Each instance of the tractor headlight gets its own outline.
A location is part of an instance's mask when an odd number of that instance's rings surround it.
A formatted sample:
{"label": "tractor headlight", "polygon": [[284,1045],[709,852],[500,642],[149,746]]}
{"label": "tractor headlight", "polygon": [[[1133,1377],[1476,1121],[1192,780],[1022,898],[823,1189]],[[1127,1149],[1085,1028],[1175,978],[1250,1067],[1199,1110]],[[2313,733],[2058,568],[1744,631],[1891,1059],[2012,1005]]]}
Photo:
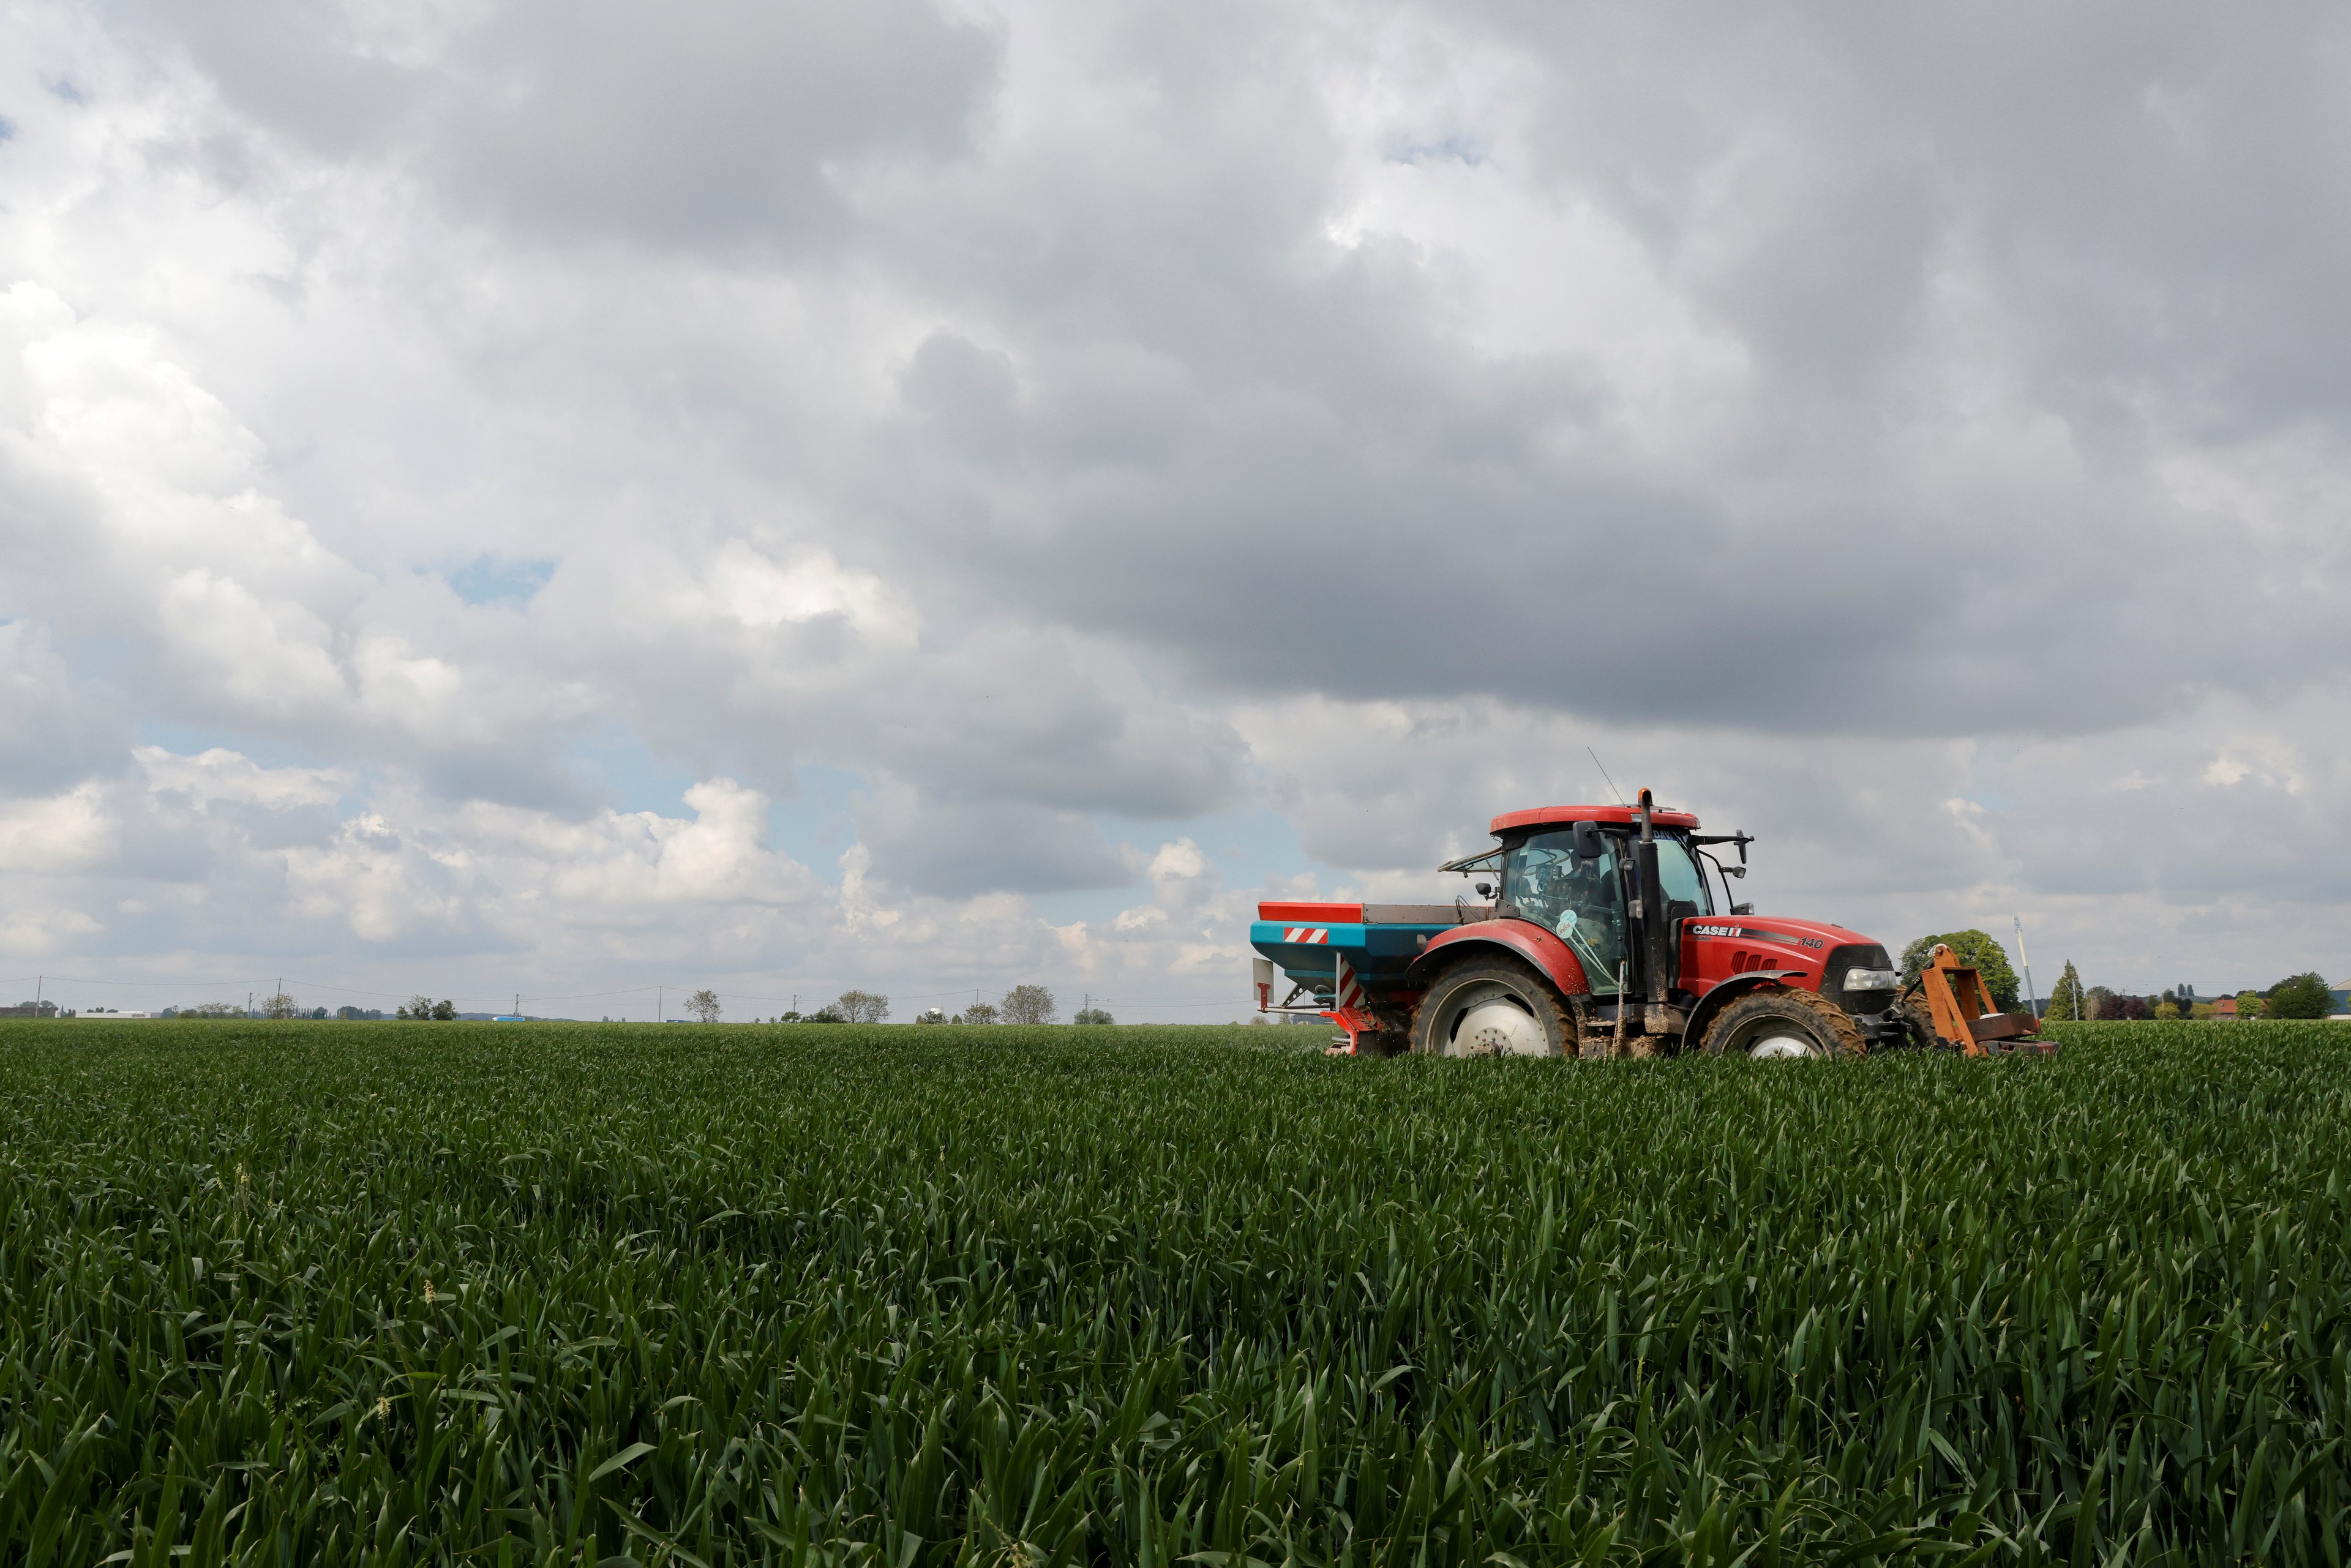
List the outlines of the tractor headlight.
{"label": "tractor headlight", "polygon": [[1854,968],[1847,971],[1843,979],[1843,989],[1847,992],[1890,991],[1898,988],[1900,977],[1898,970]]}

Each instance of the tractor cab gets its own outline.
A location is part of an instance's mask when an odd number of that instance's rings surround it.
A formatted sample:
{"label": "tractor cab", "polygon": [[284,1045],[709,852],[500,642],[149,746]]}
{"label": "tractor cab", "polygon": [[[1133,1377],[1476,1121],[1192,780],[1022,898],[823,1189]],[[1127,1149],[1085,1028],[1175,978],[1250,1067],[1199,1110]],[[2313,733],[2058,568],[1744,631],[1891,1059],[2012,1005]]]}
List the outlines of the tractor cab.
{"label": "tractor cab", "polygon": [[[1640,928],[1651,919],[1673,924],[1717,915],[1750,915],[1752,905],[1732,902],[1728,879],[1745,876],[1746,834],[1703,836],[1687,813],[1652,811],[1647,843],[1643,843],[1638,808],[1582,806],[1512,813],[1493,824],[1501,845],[1440,868],[1468,875],[1489,873],[1495,881],[1479,884],[1482,894],[1499,885],[1493,917],[1529,921],[1556,935],[1576,957],[1593,995],[1639,994],[1649,978]],[[1726,867],[1709,850],[1709,845],[1737,843],[1742,863]],[[1654,911],[1643,890],[1653,883],[1656,890]]]}

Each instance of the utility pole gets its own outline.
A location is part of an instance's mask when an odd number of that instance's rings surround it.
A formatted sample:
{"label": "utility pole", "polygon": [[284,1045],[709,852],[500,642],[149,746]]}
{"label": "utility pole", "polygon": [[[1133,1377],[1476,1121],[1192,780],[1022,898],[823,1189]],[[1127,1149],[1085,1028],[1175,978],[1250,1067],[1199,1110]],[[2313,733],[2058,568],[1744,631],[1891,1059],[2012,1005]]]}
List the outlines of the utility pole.
{"label": "utility pole", "polygon": [[519,1020],[521,1017],[520,999],[519,993],[516,993],[514,1011],[516,1017]]}
{"label": "utility pole", "polygon": [[2023,966],[2032,1015],[2038,1020],[2040,1014],[2036,992],[2033,988],[2029,957],[2026,948],[2020,916],[2012,916],[2012,924],[2018,938],[2020,957]]}
{"label": "utility pole", "polygon": [[37,1020],[41,1017],[41,1009],[45,977],[37,976],[37,998],[35,1006],[34,1016]]}
{"label": "utility pole", "polygon": [[665,1008],[664,1001],[664,988],[657,984],[657,996],[656,1017],[654,1021],[659,1022],[664,1021]]}

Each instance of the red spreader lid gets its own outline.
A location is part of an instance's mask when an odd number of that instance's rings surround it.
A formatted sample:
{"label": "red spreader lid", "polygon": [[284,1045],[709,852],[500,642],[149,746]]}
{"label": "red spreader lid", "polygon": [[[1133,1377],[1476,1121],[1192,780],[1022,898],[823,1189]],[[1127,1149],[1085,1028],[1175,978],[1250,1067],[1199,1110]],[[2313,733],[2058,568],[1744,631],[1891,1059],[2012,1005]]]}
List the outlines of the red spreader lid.
{"label": "red spreader lid", "polygon": [[1329,924],[1360,924],[1363,920],[1363,905],[1359,903],[1350,904],[1318,902],[1262,902],[1259,906],[1259,920]]}

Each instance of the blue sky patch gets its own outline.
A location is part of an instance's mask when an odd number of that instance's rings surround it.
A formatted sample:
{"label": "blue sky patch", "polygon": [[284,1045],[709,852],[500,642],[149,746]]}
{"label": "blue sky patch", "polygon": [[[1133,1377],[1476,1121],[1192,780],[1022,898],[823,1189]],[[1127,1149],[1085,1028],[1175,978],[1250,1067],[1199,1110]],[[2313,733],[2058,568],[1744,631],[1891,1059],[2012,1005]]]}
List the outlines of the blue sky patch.
{"label": "blue sky patch", "polygon": [[527,603],[548,583],[558,563],[554,559],[520,559],[485,554],[444,574],[450,587],[469,604]]}
{"label": "blue sky patch", "polygon": [[1457,162],[1473,168],[1481,166],[1488,161],[1488,151],[1481,139],[1466,134],[1456,134],[1434,142],[1411,145],[1394,151],[1387,155],[1387,162],[1406,164],[1421,164]]}

